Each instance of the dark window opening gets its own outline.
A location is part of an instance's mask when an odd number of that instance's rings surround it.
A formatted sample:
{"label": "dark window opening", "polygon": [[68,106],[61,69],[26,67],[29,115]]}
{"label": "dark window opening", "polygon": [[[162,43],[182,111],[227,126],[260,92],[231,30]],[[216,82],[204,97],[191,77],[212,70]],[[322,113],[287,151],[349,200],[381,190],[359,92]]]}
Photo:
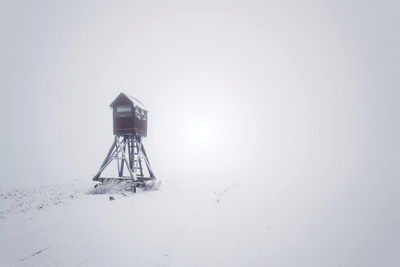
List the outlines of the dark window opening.
{"label": "dark window opening", "polygon": [[132,117],[132,106],[117,106],[116,109],[116,117]]}

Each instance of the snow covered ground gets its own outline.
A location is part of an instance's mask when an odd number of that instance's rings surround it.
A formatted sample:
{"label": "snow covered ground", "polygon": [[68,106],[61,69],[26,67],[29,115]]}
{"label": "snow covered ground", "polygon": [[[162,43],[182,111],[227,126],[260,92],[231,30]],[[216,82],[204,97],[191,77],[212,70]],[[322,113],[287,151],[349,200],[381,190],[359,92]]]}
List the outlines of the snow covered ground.
{"label": "snow covered ground", "polygon": [[[0,193],[1,200],[0,213],[0,267],[15,266],[311,266],[376,266],[395,267],[400,263],[396,246],[386,246],[385,251],[381,249],[380,237],[397,233],[380,232],[373,229],[368,218],[341,211],[336,213],[328,204],[333,196],[323,192],[310,194],[300,186],[294,188],[290,181],[272,184],[267,181],[262,184],[249,180],[203,177],[203,179],[187,179],[164,180],[158,191],[140,191],[136,194],[88,194],[91,184],[75,184],[18,189]],[[372,249],[371,242],[375,242],[377,250]],[[392,224],[392,230],[396,230],[397,224]],[[116,199],[110,202],[110,195]]]}

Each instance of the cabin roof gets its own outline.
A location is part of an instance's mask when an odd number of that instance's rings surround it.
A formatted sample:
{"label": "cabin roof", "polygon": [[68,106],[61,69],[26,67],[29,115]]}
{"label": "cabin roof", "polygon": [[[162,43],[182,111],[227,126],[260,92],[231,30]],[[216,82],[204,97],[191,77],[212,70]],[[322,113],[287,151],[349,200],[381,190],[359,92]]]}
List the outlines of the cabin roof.
{"label": "cabin roof", "polygon": [[114,100],[110,105],[110,107],[114,107],[118,102],[125,100],[126,103],[126,100],[134,106],[136,106],[144,110],[147,110],[141,101],[125,93],[121,92]]}

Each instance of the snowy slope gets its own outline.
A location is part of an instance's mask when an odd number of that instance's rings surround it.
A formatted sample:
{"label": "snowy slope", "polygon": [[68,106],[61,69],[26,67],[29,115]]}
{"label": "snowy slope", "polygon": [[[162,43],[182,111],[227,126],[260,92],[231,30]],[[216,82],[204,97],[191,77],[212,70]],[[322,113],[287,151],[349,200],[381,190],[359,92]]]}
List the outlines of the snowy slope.
{"label": "snowy slope", "polygon": [[[319,196],[319,202],[314,199],[317,195],[313,195],[308,198],[302,195],[302,188],[290,189],[290,183],[283,182],[276,186],[265,182],[261,187],[254,182],[235,179],[205,178],[203,179],[187,179],[165,180],[158,191],[141,191],[134,195],[113,194],[115,201],[109,201],[110,194],[98,195],[87,194],[88,185],[75,185],[43,188],[35,195],[20,199],[17,205],[1,206],[3,214],[0,220],[0,266],[221,266],[378,266],[373,262],[366,264],[364,252],[356,249],[349,254],[347,242],[352,246],[356,244],[353,237],[348,234],[361,234],[351,226],[337,223],[334,218],[328,218],[333,224],[326,223],[324,216],[329,217],[329,213],[322,213],[327,207],[322,203],[330,197]],[[13,199],[14,196],[2,191],[2,198]],[[48,204],[38,209],[42,202],[37,199],[45,199]],[[12,206],[32,207],[27,209],[9,208]],[[318,213],[318,220],[311,216]],[[390,259],[392,263],[399,262],[395,259]],[[368,232],[372,238],[374,233]],[[362,228],[366,225],[357,225]]]}

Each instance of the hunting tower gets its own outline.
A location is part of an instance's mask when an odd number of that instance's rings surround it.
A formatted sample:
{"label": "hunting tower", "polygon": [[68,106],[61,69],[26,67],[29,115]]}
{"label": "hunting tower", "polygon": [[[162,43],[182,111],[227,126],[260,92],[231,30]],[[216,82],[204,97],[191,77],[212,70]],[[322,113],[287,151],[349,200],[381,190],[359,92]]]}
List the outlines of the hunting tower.
{"label": "hunting tower", "polygon": [[[134,190],[138,186],[143,186],[156,179],[151,167],[143,144],[142,139],[147,136],[147,130],[148,112],[139,100],[124,93],[120,93],[114,101],[110,105],[113,111],[113,126],[114,140],[112,145],[99,170],[93,178],[94,181],[98,181],[103,184],[110,181],[126,181],[133,182]],[[101,177],[102,173],[114,159],[117,163],[117,177]]]}

